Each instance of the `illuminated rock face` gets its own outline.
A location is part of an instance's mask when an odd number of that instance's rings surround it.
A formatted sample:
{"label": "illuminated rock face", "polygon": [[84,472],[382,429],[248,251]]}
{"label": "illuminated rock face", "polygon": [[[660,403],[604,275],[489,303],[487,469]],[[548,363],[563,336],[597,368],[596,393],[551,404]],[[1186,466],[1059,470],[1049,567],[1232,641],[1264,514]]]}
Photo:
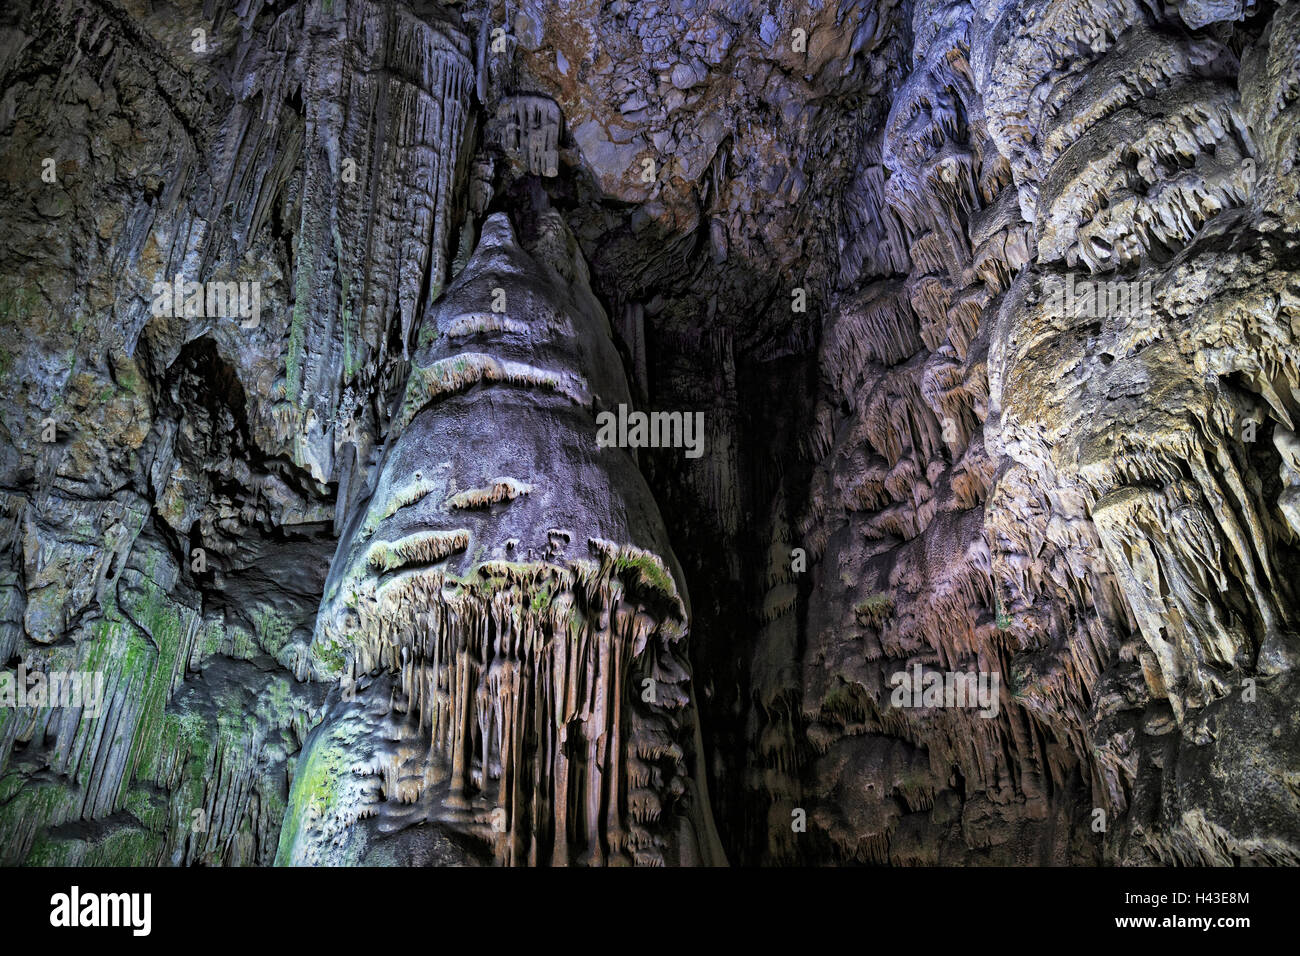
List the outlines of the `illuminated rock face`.
{"label": "illuminated rock face", "polygon": [[693,776],[699,743],[684,645],[690,619],[679,573],[651,495],[627,451],[597,447],[592,402],[630,402],[605,315],[587,288],[585,269],[558,214],[548,213],[533,256],[521,249],[504,214],[490,216],[468,265],[423,323],[406,392],[369,505],[357,511],[344,534],[318,619],[313,652],[326,669],[332,660],[359,684],[334,706],[307,746],[280,849],[281,861],[295,863],[496,861],[509,864],[705,864],[721,862],[705,792]]}
{"label": "illuminated rock face", "polygon": [[[1074,569],[1057,581],[1113,579],[1123,600],[1093,595],[1111,607],[1077,606],[1074,614],[1112,619],[1100,644],[1141,663],[1144,688],[1102,693],[1089,723],[1100,760],[1095,780],[1132,841],[1116,841],[1111,851],[1122,857],[1144,846],[1163,860],[1294,860],[1300,851],[1284,778],[1296,770],[1293,748],[1265,735],[1249,744],[1220,742],[1213,757],[1196,749],[1284,718],[1297,653],[1294,518],[1290,513],[1291,435],[1300,406],[1295,259],[1267,234],[1296,229],[1296,203],[1276,198],[1296,158],[1296,10],[1284,7],[1245,64],[1209,36],[1190,37],[1137,3],[1008,4],[996,12],[976,53],[993,135],[1016,172],[1020,206],[1038,241],[1034,266],[1019,277],[992,318],[990,449],[1014,462],[1008,475],[1030,483],[1048,504],[1043,535]],[[1045,595],[1012,571],[1010,550],[994,557],[1015,605],[1041,621]],[[1105,307],[1066,309],[1050,293],[1065,280],[1107,290]],[[1130,731],[1111,715],[1121,702],[1147,704],[1148,718]],[[991,524],[1014,540],[1015,511],[990,511]],[[1161,806],[1151,781],[1163,774],[1170,789]],[[1247,791],[1258,815],[1243,812]],[[1173,721],[1151,718],[1167,707]]]}
{"label": "illuminated rock face", "polygon": [[[800,655],[803,731],[817,752],[801,776],[783,766],[803,743],[776,681],[757,688],[769,710],[759,732],[774,808],[769,833],[775,859],[799,852],[781,823],[790,805],[818,803],[810,818],[845,857],[891,863],[998,860],[1219,863],[1295,861],[1300,853],[1300,822],[1295,811],[1296,573],[1297,260],[1297,10],[1283,4],[1267,23],[1235,28],[1236,4],[1179,4],[1162,14],[1139,2],[932,2],[914,5],[910,67],[868,149],[853,193],[868,226],[859,279],[839,294],[825,322],[822,361],[828,396],[817,412],[816,467],[802,534],[819,564],[808,612],[809,648]],[[977,719],[969,709],[902,710],[890,706],[890,676],[910,665],[999,672],[1007,692],[997,719]],[[763,656],[796,652],[771,640]],[[778,675],[771,656],[755,674]]]}

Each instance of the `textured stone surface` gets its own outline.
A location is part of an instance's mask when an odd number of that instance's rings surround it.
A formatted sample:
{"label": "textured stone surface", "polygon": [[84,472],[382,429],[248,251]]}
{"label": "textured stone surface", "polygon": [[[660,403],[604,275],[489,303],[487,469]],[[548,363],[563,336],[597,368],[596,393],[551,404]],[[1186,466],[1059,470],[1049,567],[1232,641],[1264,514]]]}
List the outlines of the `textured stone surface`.
{"label": "textured stone surface", "polygon": [[[343,656],[352,681],[380,669],[398,673],[398,686],[377,685],[332,709],[303,756],[305,771],[296,780],[280,858],[289,863],[367,862],[375,852],[434,853],[426,843],[449,832],[478,837],[505,863],[721,864],[705,791],[689,777],[701,746],[684,650],[689,617],[677,567],[652,498],[627,451],[597,447],[592,403],[629,401],[606,318],[591,294],[562,219],[544,215],[534,257],[520,248],[505,214],[490,216],[466,268],[423,322],[406,394],[371,498],[346,529],[325,593],[313,647],[322,671]],[[357,721],[383,746],[361,758],[350,744]],[[338,769],[318,779],[317,765]]]}

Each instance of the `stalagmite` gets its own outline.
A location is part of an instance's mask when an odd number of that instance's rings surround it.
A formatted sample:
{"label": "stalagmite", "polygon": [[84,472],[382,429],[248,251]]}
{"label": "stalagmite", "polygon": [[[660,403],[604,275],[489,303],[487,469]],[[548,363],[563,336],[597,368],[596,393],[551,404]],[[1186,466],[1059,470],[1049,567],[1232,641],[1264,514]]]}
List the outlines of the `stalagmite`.
{"label": "stalagmite", "polygon": [[[425,320],[428,344],[415,352],[407,395],[370,501],[345,531],[317,623],[314,647],[320,666],[363,688],[335,703],[304,752],[279,853],[285,863],[427,861],[448,853],[505,863],[673,865],[722,862],[703,783],[697,778],[698,726],[684,653],[690,615],[660,518],[629,455],[619,448],[599,449],[587,393],[547,389],[548,381],[582,381],[602,403],[631,403],[605,315],[570,263],[535,259],[521,249],[504,214],[489,216],[469,264]],[[526,354],[536,373],[512,378],[485,373]],[[465,369],[435,389],[423,384],[430,368]],[[375,756],[358,764],[357,744]],[[490,311],[496,293],[506,310]]]}

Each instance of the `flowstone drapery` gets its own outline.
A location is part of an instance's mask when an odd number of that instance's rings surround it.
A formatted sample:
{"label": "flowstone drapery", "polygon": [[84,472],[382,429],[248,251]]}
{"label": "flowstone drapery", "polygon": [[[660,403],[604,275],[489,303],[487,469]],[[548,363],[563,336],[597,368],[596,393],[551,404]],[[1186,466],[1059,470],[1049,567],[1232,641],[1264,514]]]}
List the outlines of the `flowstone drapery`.
{"label": "flowstone drapery", "polygon": [[521,249],[504,214],[490,216],[470,262],[422,324],[404,397],[369,505],[357,511],[344,534],[318,619],[313,650],[318,661],[340,663],[349,687],[308,741],[290,801],[279,858],[290,863],[470,861],[488,857],[507,864],[678,864],[722,862],[697,766],[699,739],[684,645],[690,621],[684,590],[653,499],[627,450],[597,447],[593,406],[631,402],[605,314],[588,289],[584,267],[558,214],[544,214],[534,256]]}

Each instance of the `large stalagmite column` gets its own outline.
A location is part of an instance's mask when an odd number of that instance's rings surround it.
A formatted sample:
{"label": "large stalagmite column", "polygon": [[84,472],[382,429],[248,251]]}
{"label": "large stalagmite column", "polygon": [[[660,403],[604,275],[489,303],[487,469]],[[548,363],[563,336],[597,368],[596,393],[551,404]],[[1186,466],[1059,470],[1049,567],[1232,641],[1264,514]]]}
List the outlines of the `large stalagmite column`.
{"label": "large stalagmite column", "polygon": [[499,862],[510,864],[722,863],[696,758],[699,737],[685,652],[688,612],[682,580],[654,502],[628,451],[597,447],[594,409],[631,402],[606,316],[588,287],[585,266],[559,216],[547,212],[532,256],[521,248],[505,215],[489,217],[472,260],[423,323],[405,395],[367,508],[355,511],[343,536],[318,619],[314,648],[318,662],[344,676],[344,692],[304,748],[278,853],[281,862],[322,864]]}

